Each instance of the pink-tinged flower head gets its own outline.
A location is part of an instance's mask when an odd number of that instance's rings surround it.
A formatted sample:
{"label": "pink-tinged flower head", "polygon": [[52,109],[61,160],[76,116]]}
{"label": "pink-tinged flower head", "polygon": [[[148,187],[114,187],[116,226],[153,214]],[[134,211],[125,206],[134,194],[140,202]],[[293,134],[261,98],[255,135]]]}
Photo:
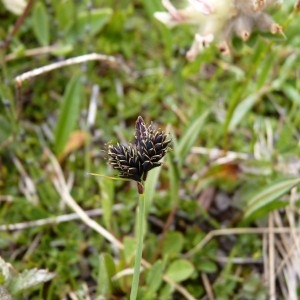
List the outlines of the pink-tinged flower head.
{"label": "pink-tinged flower head", "polygon": [[21,15],[24,10],[26,6],[26,1],[22,0],[2,0],[2,2],[6,9],[13,13],[17,15]]}
{"label": "pink-tinged flower head", "polygon": [[193,43],[186,55],[188,60],[192,60],[206,47],[210,45],[212,41],[218,41],[220,51],[227,53],[229,50],[229,42],[233,35],[237,35],[245,41],[248,40],[251,34],[255,30],[264,31],[268,31],[274,34],[282,33],[282,28],[277,24],[273,20],[264,10],[268,7],[281,1],[278,0],[188,0],[186,7],[179,9],[175,8],[169,0],[161,0],[167,12],[157,12],[153,15],[160,21],[170,27],[184,23],[198,25],[199,29],[195,35]]}

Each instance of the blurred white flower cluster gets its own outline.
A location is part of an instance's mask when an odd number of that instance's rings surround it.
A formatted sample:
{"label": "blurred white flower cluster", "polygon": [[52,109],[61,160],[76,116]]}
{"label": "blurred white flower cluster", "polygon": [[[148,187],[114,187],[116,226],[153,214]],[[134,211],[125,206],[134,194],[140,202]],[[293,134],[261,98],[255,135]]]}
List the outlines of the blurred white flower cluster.
{"label": "blurred white flower cluster", "polygon": [[270,15],[265,10],[269,7],[276,4],[280,4],[281,0],[187,0],[187,4],[183,9],[178,9],[168,0],[162,0],[162,4],[166,8],[167,12],[157,12],[153,15],[160,21],[170,27],[185,23],[199,26],[198,32],[195,35],[193,43],[186,55],[187,59],[191,61],[206,47],[212,42],[216,41],[221,52],[225,53],[229,53],[229,45],[231,38],[235,35],[239,36],[244,41],[248,40],[251,34],[255,30],[269,32],[273,34],[283,34],[281,26],[275,23]]}
{"label": "blurred white flower cluster", "polygon": [[8,10],[13,13],[17,15],[20,15],[22,13],[26,6],[26,2],[23,0],[2,0],[3,4],[6,8]]}

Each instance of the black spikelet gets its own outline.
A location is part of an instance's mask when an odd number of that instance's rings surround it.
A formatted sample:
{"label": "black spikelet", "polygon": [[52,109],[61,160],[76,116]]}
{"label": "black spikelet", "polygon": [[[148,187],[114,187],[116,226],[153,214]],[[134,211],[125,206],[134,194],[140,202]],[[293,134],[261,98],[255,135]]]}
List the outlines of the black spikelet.
{"label": "black spikelet", "polygon": [[161,165],[160,161],[170,149],[171,141],[165,133],[159,130],[155,130],[151,124],[147,127],[142,117],[140,115],[136,122],[136,129],[134,145],[130,144],[126,146],[118,144],[116,146],[110,145],[108,148],[109,164],[115,169],[119,171],[121,177],[134,180],[138,182],[146,181],[147,174],[150,170]]}
{"label": "black spikelet", "polygon": [[171,141],[168,137],[164,132],[153,129],[151,125],[147,129],[147,133],[145,138],[141,142],[141,146],[140,151],[143,158],[143,164],[144,172],[147,172],[152,169],[161,165],[159,162],[165,155],[169,150],[169,146]]}
{"label": "black spikelet", "polygon": [[136,148],[131,145],[127,146],[118,144],[116,146],[112,145],[108,145],[108,162],[112,167],[120,172],[120,177],[130,179],[136,181],[141,182],[144,173],[141,160]]}

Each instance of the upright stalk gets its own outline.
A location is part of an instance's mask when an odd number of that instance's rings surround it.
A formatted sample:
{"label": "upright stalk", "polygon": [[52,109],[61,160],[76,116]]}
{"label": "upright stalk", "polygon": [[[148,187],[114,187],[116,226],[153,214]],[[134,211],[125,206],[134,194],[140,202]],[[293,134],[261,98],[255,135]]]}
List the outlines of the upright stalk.
{"label": "upright stalk", "polygon": [[139,196],[138,218],[137,231],[137,246],[135,259],[134,270],[132,285],[130,296],[130,300],[136,300],[137,296],[138,289],[139,283],[139,279],[141,263],[143,246],[144,227],[145,211],[145,204],[144,193],[140,193]]}
{"label": "upright stalk", "polygon": [[137,188],[139,195],[138,217],[136,229],[137,231],[136,235],[137,243],[133,278],[130,296],[130,300],[136,300],[138,291],[140,270],[142,257],[145,214],[145,209],[144,184],[146,180],[148,172],[154,168],[161,166],[161,162],[160,161],[170,149],[169,147],[171,140],[163,131],[155,130],[151,123],[148,127],[141,116],[139,116],[136,122],[136,131],[134,144],[124,145],[118,143],[117,145],[109,145],[107,151],[109,164],[120,173],[120,177],[129,180],[133,180],[137,182]]}

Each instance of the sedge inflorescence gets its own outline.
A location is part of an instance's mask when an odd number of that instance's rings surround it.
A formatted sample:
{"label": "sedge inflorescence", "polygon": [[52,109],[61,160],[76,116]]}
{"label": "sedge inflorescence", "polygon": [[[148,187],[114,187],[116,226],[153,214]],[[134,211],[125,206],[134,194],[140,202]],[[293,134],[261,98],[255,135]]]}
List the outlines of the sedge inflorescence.
{"label": "sedge inflorescence", "polygon": [[229,47],[230,41],[233,36],[239,36],[242,40],[247,41],[254,30],[269,32],[273,34],[283,33],[281,26],[276,23],[266,11],[268,7],[280,3],[280,0],[187,0],[187,6],[181,9],[177,9],[169,0],[162,0],[162,4],[166,8],[167,12],[157,12],[153,15],[160,21],[170,27],[185,23],[199,26],[198,32],[195,34],[193,43],[186,55],[187,59],[191,61],[206,47],[210,45],[213,41],[217,41],[220,51],[224,53],[229,53]]}
{"label": "sedge inflorescence", "polygon": [[150,170],[161,165],[160,159],[161,160],[169,150],[171,141],[166,134],[162,131],[154,129],[152,125],[147,126],[141,116],[139,116],[136,122],[136,131],[134,144],[124,145],[120,144],[108,146],[108,163],[115,169],[119,171],[120,177],[140,182],[146,181],[147,174]]}

